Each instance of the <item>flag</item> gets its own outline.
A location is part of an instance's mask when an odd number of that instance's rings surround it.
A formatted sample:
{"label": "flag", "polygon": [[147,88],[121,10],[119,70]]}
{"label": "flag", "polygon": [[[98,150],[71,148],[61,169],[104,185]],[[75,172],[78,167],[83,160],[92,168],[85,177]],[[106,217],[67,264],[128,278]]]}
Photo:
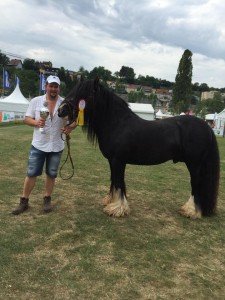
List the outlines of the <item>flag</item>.
{"label": "flag", "polygon": [[46,79],[44,75],[44,74],[40,73],[40,92],[46,91],[45,90]]}
{"label": "flag", "polygon": [[9,75],[8,71],[7,71],[3,69],[3,89],[5,89],[10,88]]}

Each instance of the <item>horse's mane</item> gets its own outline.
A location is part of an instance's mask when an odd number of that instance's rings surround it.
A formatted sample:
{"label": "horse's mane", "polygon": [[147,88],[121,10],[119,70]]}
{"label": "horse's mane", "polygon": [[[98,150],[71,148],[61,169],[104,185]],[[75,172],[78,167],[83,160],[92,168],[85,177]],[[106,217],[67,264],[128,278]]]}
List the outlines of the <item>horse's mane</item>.
{"label": "horse's mane", "polygon": [[68,96],[68,97],[72,97],[74,94],[78,95],[79,99],[86,99],[87,103],[87,106],[85,110],[85,124],[87,124],[83,128],[87,133],[88,140],[93,143],[97,143],[97,134],[102,128],[104,126],[103,131],[109,129],[117,124],[120,118],[128,114],[133,114],[133,112],[129,109],[128,105],[129,104],[113,92],[100,83],[95,84],[95,80],[86,80],[88,81],[80,82]]}

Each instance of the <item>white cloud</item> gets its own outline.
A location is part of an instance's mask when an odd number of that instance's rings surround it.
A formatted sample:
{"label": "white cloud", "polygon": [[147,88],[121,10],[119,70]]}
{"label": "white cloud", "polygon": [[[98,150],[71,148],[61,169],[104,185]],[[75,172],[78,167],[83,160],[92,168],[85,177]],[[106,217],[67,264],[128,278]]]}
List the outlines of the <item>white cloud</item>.
{"label": "white cloud", "polygon": [[77,69],[81,66],[89,70],[97,66],[103,66],[113,72],[119,71],[122,65],[133,67],[136,74],[148,75],[167,80],[174,81],[180,59],[185,49],[190,49],[193,53],[193,82],[206,83],[211,86],[218,87],[224,87],[225,69],[225,19],[223,15],[225,8],[225,3],[219,0],[154,0],[111,0],[107,1],[101,0],[53,0],[20,0],[0,1],[0,10],[5,12],[0,17],[0,49],[39,60],[52,61],[54,66],[58,67],[63,66],[69,69]]}

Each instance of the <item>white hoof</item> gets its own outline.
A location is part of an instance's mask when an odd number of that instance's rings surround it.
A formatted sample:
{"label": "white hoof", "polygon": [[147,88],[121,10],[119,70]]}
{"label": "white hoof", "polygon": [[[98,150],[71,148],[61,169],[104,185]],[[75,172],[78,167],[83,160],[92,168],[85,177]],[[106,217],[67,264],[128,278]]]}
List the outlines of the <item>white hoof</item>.
{"label": "white hoof", "polygon": [[118,200],[118,201],[108,204],[104,209],[104,213],[105,211],[108,215],[116,217],[122,217],[130,214],[130,209],[126,200],[121,200],[123,201]]}
{"label": "white hoof", "polygon": [[109,195],[105,196],[102,200],[102,204],[105,206],[111,203],[112,201],[112,197],[110,193]]}
{"label": "white hoof", "polygon": [[192,219],[197,219],[202,217],[202,214],[200,209],[195,205],[193,196],[191,196],[187,202],[181,207],[179,211],[182,216],[188,217]]}
{"label": "white hoof", "polygon": [[116,217],[121,217],[129,214],[130,212],[129,206],[125,196],[121,199],[121,190],[116,190],[114,189],[110,198],[110,201],[104,209],[104,213],[105,211],[108,215]]}

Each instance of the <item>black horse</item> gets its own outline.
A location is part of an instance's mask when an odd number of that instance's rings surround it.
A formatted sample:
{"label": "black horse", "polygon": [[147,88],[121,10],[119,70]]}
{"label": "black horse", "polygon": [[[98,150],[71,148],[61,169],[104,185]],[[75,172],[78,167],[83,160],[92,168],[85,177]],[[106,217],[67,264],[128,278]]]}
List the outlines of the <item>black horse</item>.
{"label": "black horse", "polygon": [[191,184],[191,195],[188,201],[180,208],[180,213],[188,217],[195,218],[212,215],[216,209],[219,182],[220,162],[217,142],[214,133],[205,121],[193,116],[178,116],[156,121],[150,121],[144,120],[132,112],[127,103],[115,94],[106,88],[97,79],[78,82],[74,88],[62,103],[57,113],[61,117],[69,117],[70,121],[76,120],[79,112],[79,104],[85,104],[84,112],[84,129],[87,133],[88,139],[93,142],[97,141],[100,149],[102,153],[109,163],[111,172],[111,183],[109,195],[104,198],[105,210],[109,215],[118,216],[128,215],[129,211],[129,207],[126,198],[126,190],[124,178],[126,164],[147,165],[156,165],[172,159],[174,163],[179,162],[184,162],[190,172]]}

